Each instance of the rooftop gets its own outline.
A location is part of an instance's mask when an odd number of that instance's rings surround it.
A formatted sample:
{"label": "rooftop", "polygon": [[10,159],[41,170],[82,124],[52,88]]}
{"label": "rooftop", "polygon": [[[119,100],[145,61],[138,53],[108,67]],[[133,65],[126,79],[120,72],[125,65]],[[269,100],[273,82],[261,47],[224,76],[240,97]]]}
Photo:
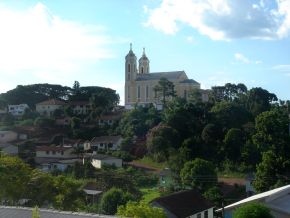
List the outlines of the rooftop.
{"label": "rooftop", "polygon": [[160,80],[161,78],[165,78],[169,80],[175,80],[177,79],[182,75],[186,73],[183,71],[172,71],[170,72],[159,72],[144,74],[138,74],[136,80],[137,81],[155,80]]}
{"label": "rooftop", "polygon": [[154,199],[151,203],[157,203],[178,217],[182,218],[189,217],[189,216],[205,210],[214,207],[214,205],[203,197],[197,190],[193,189],[191,190],[187,190],[174,193],[170,195]]}
{"label": "rooftop", "polygon": [[56,99],[49,99],[51,100],[47,100],[36,104],[37,105],[65,105],[67,104],[63,101]]}

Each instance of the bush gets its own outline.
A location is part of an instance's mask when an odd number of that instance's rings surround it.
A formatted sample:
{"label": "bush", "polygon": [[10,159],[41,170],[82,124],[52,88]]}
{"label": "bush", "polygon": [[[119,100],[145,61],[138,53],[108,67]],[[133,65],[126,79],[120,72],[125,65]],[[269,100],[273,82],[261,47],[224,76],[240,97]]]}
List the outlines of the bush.
{"label": "bush", "polygon": [[234,211],[233,218],[273,218],[275,217],[271,215],[270,210],[269,208],[260,203],[255,203],[255,202],[253,203],[249,203],[243,206],[242,206]]}
{"label": "bush", "polygon": [[34,125],[40,127],[53,127],[55,123],[55,120],[50,118],[39,117],[34,121]]}
{"label": "bush", "polygon": [[114,215],[117,211],[118,206],[123,205],[125,205],[128,201],[133,199],[132,195],[129,193],[117,188],[112,188],[104,194],[101,199],[100,206],[100,213],[110,215]]}

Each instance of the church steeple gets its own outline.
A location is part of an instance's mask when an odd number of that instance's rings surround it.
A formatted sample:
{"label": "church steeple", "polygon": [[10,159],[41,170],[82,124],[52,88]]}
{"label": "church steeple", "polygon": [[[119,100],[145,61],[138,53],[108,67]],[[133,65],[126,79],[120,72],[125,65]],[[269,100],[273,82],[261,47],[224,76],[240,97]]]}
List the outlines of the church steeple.
{"label": "church steeple", "polygon": [[131,81],[136,79],[137,69],[137,58],[132,49],[132,43],[130,43],[130,49],[128,53],[125,58],[125,81]]}
{"label": "church steeple", "polygon": [[145,48],[143,48],[143,52],[142,56],[139,60],[139,74],[147,74],[151,71],[149,71],[150,67],[149,69],[149,64],[150,62],[145,53]]}

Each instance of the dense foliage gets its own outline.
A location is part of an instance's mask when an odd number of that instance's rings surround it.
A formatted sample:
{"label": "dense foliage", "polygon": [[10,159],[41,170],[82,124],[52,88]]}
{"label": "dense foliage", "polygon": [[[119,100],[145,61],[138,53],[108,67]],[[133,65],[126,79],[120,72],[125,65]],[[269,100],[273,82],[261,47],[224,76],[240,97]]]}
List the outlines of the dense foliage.
{"label": "dense foliage", "polygon": [[274,216],[270,214],[270,209],[263,205],[264,204],[256,203],[248,203],[238,208],[234,211],[233,218],[274,218]]}

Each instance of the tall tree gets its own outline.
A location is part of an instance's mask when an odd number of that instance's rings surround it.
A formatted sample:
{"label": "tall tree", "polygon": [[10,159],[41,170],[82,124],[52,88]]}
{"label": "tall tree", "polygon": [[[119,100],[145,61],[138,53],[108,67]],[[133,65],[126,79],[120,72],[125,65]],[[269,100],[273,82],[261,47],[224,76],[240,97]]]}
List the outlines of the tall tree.
{"label": "tall tree", "polygon": [[183,168],[180,173],[180,176],[182,181],[185,186],[192,186],[190,187],[201,189],[199,190],[204,191],[216,185],[217,183],[217,173],[215,172],[215,168],[213,164],[211,162],[198,158],[197,158],[192,161],[190,161],[186,162]]}
{"label": "tall tree", "polygon": [[161,99],[161,101],[163,105],[163,107],[166,107],[166,103],[168,99],[173,97],[177,94],[175,94],[174,85],[172,82],[165,78],[161,78],[158,83],[159,84],[154,87],[154,90],[156,94],[157,98]]}

